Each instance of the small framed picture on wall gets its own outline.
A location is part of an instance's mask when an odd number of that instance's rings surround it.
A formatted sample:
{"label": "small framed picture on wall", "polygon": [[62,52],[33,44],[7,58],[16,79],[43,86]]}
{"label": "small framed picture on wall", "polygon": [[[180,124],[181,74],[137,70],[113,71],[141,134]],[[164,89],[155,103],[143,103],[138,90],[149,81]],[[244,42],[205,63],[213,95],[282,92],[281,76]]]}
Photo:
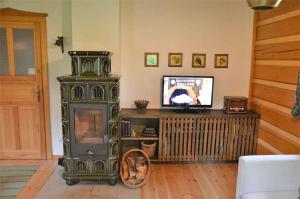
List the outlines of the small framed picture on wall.
{"label": "small framed picture on wall", "polygon": [[228,54],[215,54],[215,68],[228,68]]}
{"label": "small framed picture on wall", "polygon": [[206,54],[193,53],[192,56],[192,67],[195,68],[205,68],[206,64]]}
{"label": "small framed picture on wall", "polygon": [[145,67],[158,67],[159,65],[159,53],[153,52],[145,52],[144,63],[145,61]]}
{"label": "small framed picture on wall", "polygon": [[171,67],[182,67],[183,55],[183,53],[169,53],[168,62],[168,66]]}

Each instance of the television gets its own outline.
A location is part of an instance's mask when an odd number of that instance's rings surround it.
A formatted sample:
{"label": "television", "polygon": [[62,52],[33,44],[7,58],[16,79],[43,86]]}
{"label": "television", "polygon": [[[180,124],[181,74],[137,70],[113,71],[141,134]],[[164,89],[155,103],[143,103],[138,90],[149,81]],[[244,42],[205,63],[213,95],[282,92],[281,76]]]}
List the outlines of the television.
{"label": "television", "polygon": [[213,100],[213,94],[214,76],[163,76],[162,81],[162,107],[174,107],[195,108],[211,108]]}

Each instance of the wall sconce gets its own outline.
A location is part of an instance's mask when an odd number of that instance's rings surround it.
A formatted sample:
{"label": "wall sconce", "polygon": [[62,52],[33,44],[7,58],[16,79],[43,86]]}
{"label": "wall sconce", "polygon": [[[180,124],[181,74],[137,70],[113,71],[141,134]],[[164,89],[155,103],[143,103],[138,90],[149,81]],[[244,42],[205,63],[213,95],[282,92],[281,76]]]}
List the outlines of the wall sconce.
{"label": "wall sconce", "polygon": [[59,47],[61,47],[62,53],[64,53],[64,37],[62,36],[58,36],[56,42],[55,40],[55,45]]}
{"label": "wall sconce", "polygon": [[247,0],[248,4],[252,9],[257,10],[265,10],[272,9],[278,7],[282,0]]}

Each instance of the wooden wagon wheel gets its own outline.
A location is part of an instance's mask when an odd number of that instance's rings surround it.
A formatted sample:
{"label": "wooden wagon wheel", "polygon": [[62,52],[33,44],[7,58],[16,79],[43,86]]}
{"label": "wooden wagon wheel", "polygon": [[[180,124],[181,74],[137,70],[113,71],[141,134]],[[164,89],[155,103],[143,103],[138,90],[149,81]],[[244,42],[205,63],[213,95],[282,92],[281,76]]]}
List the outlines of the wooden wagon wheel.
{"label": "wooden wagon wheel", "polygon": [[[123,155],[122,160],[120,166],[120,174],[123,184],[129,188],[137,188],[143,186],[146,182],[150,174],[150,168],[151,162],[148,156],[143,150],[137,149],[132,149],[128,151]],[[132,153],[140,153],[145,157],[147,164],[147,169],[146,174],[142,182],[138,184],[133,185],[133,184],[128,183],[124,176],[123,169],[123,165],[126,160],[126,157]]]}

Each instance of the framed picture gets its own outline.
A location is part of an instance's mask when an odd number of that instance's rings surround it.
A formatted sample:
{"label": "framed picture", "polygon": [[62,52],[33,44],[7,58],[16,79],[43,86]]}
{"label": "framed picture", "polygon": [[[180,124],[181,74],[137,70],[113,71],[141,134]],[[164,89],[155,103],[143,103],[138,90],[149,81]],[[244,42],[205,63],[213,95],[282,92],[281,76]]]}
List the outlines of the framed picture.
{"label": "framed picture", "polygon": [[158,67],[159,65],[159,53],[151,52],[146,52],[145,55],[144,60],[145,58],[145,67]]}
{"label": "framed picture", "polygon": [[201,54],[193,53],[192,56],[192,67],[195,68],[205,68],[206,64],[206,54]]}
{"label": "framed picture", "polygon": [[215,68],[228,68],[228,54],[215,54]]}
{"label": "framed picture", "polygon": [[183,53],[169,53],[168,64],[169,67],[182,67]]}

